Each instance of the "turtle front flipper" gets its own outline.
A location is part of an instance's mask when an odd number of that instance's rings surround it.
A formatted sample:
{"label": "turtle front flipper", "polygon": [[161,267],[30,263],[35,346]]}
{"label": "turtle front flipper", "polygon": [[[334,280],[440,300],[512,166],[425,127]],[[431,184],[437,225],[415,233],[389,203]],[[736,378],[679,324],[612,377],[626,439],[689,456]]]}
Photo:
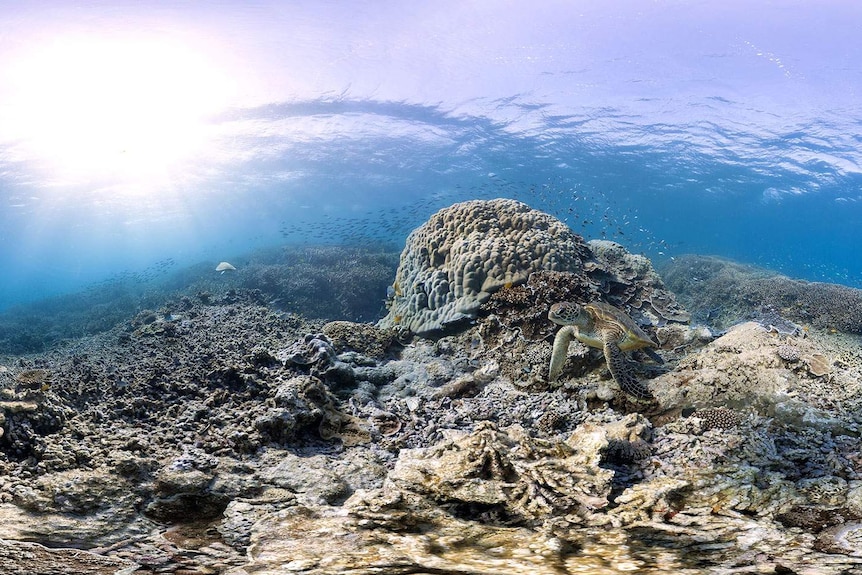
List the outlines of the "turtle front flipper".
{"label": "turtle front flipper", "polygon": [[620,349],[616,341],[610,337],[606,337],[603,348],[607,365],[613,378],[625,394],[635,400],[641,402],[650,401],[654,398],[645,384],[639,380],[631,370],[624,354]]}
{"label": "turtle front flipper", "polygon": [[664,365],[665,361],[656,351],[650,348],[645,348],[641,350],[654,361],[660,365]]}
{"label": "turtle front flipper", "polygon": [[563,326],[557,333],[554,340],[552,355],[550,362],[548,378],[549,381],[555,381],[560,375],[566,360],[570,343],[576,337],[577,331],[573,326]]}

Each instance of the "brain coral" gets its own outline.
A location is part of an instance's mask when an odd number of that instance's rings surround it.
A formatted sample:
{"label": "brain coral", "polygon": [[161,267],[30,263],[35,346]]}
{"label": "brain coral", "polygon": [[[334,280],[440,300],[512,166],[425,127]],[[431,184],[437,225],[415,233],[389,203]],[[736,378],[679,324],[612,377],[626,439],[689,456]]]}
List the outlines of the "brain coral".
{"label": "brain coral", "polygon": [[420,335],[431,333],[461,320],[474,317],[480,305],[488,300],[493,293],[504,286],[525,283],[532,272],[540,270],[565,271],[579,271],[591,254],[583,239],[554,217],[531,208],[523,203],[508,199],[464,201],[438,211],[424,224],[410,234],[402,252],[389,304],[389,314],[379,322],[381,327],[401,326]]}

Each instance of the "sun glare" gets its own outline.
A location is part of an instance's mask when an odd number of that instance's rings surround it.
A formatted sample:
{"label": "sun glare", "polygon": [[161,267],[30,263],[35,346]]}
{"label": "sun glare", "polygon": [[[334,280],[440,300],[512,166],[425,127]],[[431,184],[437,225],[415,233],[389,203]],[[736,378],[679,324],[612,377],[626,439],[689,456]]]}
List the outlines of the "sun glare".
{"label": "sun glare", "polygon": [[0,123],[3,127],[3,138],[14,143],[22,160],[40,163],[59,179],[112,179],[141,181],[161,177],[173,167],[201,152],[207,141],[207,116],[227,105],[233,89],[226,75],[202,53],[172,39],[156,38],[114,38],[62,37],[6,63],[5,93],[0,98]]}

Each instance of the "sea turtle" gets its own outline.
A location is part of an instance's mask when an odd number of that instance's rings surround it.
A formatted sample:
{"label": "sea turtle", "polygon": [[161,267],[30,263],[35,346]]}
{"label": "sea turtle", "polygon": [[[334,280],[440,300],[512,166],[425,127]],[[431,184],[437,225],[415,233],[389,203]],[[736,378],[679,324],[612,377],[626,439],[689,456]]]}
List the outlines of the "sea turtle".
{"label": "sea turtle", "polygon": [[566,359],[568,347],[573,337],[591,347],[603,349],[607,365],[613,378],[625,394],[636,400],[647,401],[652,399],[652,395],[644,384],[632,373],[624,352],[634,350],[658,347],[657,343],[647,334],[623,311],[607,303],[597,301],[583,305],[571,302],[561,302],[553,305],[548,314],[550,320],[562,326],[555,337],[549,371],[549,379],[553,381],[559,377]]}

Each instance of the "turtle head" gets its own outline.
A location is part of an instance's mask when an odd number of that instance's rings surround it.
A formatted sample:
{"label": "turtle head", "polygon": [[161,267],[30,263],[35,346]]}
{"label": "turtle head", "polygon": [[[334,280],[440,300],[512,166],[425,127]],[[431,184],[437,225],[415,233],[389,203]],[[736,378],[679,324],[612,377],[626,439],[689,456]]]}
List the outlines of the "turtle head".
{"label": "turtle head", "polygon": [[553,322],[559,325],[571,325],[583,328],[588,326],[590,319],[588,312],[579,304],[572,302],[560,302],[551,306],[547,317]]}

